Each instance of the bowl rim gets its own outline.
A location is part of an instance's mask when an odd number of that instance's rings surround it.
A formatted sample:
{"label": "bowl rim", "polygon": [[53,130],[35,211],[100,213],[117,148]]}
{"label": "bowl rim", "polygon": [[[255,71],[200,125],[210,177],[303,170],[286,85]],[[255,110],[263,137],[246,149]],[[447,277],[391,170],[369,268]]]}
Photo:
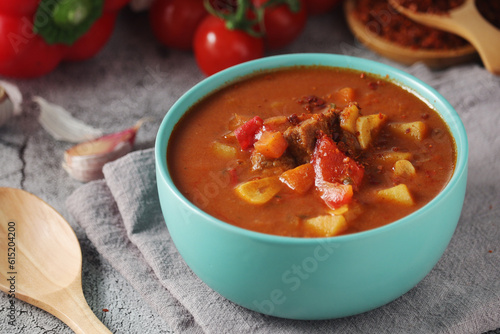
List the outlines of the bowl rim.
{"label": "bowl rim", "polygon": [[[155,167],[157,171],[157,182],[165,182],[177,198],[191,210],[207,219],[205,223],[213,224],[229,232],[238,234],[264,242],[306,245],[333,240],[340,243],[372,237],[410,223],[414,217],[423,214],[438,205],[458,184],[463,174],[467,173],[469,149],[467,136],[464,125],[457,112],[447,100],[435,89],[421,80],[406,72],[386,64],[362,58],[346,55],[319,53],[296,53],[265,57],[240,64],[221,71],[203,79],[188,90],[172,105],[160,124],[155,142]],[[168,171],[167,160],[167,148],[172,131],[176,124],[190,107],[210,94],[231,83],[240,80],[246,76],[261,71],[298,66],[316,66],[345,68],[373,74],[397,84],[417,96],[440,114],[452,133],[456,147],[456,165],[452,176],[441,192],[423,207],[404,217],[388,224],[372,229],[351,234],[330,237],[310,238],[304,238],[267,234],[246,229],[231,224],[212,216],[196,206],[183,195],[175,185]]]}

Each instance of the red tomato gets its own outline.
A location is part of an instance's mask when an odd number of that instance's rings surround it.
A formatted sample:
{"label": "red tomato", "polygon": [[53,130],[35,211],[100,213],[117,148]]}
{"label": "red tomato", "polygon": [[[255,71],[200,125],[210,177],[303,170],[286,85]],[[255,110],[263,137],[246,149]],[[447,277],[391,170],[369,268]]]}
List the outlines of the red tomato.
{"label": "red tomato", "polygon": [[[264,37],[266,45],[269,49],[279,49],[289,44],[298,37],[304,28],[307,20],[307,14],[303,0],[298,2],[300,2],[300,9],[297,13],[292,12],[287,4],[282,4],[265,8],[264,17],[265,37]],[[259,7],[266,3],[269,0],[253,0],[253,4],[257,7]]]}
{"label": "red tomato", "polygon": [[312,161],[316,176],[317,182],[329,182],[353,185],[355,188],[360,185],[364,175],[364,171],[363,167],[359,166],[356,161],[348,157],[338,149],[336,144],[332,139],[325,135],[317,140]]}
{"label": "red tomato", "polygon": [[200,68],[206,75],[210,75],[229,67],[244,62],[262,57],[264,53],[264,44],[262,39],[251,36],[240,30],[229,30],[226,26],[225,21],[212,15],[208,15],[200,24],[195,34],[193,47],[196,60]]}
{"label": "red tomato", "polygon": [[150,25],[156,38],[163,44],[170,47],[185,50],[191,50],[194,36],[197,27],[207,14],[203,4],[203,0],[155,0],[152,5],[149,11]]}
{"label": "red tomato", "polygon": [[310,15],[316,15],[325,13],[329,11],[342,1],[343,0],[307,0],[303,2],[306,4],[307,13]]}

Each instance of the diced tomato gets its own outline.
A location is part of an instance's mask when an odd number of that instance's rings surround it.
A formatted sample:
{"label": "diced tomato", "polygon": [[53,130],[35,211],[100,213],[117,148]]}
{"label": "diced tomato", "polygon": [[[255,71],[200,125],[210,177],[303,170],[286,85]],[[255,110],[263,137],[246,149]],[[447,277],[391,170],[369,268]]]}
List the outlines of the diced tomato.
{"label": "diced tomato", "polygon": [[324,135],[317,140],[313,156],[312,163],[314,167],[315,175],[315,185],[321,197],[330,208],[335,209],[350,202],[353,196],[353,192],[360,184],[363,178],[364,172],[364,168],[358,165],[356,161],[348,157],[342,152],[338,148],[336,144],[330,137]]}
{"label": "diced tomato", "polygon": [[255,136],[261,128],[263,124],[263,120],[259,116],[255,116],[255,117],[249,120],[236,129],[234,133],[242,149],[246,149],[252,147],[256,140]]}
{"label": "diced tomato", "polygon": [[358,165],[356,161],[348,157],[338,149],[337,145],[331,138],[325,135],[320,138],[317,141],[313,155],[312,163],[313,163],[317,181],[324,182],[322,181],[351,185],[356,189],[360,184],[363,178],[364,173],[364,169],[362,166]]}
{"label": "diced tomato", "polygon": [[336,209],[342,206],[351,202],[353,195],[353,189],[352,185],[348,185],[337,183],[325,182],[321,182],[318,184],[317,182],[316,186],[319,192],[321,197],[328,206],[332,209]]}

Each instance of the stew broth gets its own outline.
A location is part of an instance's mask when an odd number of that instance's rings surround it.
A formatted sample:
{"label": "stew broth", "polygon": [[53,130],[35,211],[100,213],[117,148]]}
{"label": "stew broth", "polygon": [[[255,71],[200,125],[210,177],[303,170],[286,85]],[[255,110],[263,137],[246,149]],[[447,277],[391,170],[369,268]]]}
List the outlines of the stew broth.
{"label": "stew broth", "polygon": [[[442,118],[417,96],[388,80],[356,71],[318,66],[314,67],[294,67],[257,74],[231,84],[196,103],[176,125],[168,146],[167,163],[174,182],[183,195],[205,212],[228,223],[250,230],[277,235],[299,237],[322,237],[353,233],[382,226],[405,216],[425,205],[443,189],[453,173],[456,157],[454,140]],[[330,168],[330,162],[338,158],[325,158],[332,144],[345,166]],[[309,156],[304,150],[304,141],[313,140]],[[316,124],[318,128],[307,132],[305,123]],[[242,145],[242,133],[252,141]],[[333,169],[341,172],[327,178],[322,174],[331,175]],[[271,138],[265,132],[277,135]],[[335,196],[330,194],[333,185]]]}

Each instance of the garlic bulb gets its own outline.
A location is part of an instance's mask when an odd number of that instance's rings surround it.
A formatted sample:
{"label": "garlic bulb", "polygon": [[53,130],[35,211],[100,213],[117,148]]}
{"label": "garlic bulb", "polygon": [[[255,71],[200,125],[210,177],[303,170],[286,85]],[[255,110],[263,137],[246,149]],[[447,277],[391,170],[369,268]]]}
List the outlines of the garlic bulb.
{"label": "garlic bulb", "polygon": [[137,131],[145,120],[141,120],[132,127],[123,131],[103,136],[96,139],[78,144],[65,151],[63,164],[63,167],[71,177],[82,182],[86,182],[98,179],[103,178],[102,168],[105,164],[121,157],[132,151]]}

